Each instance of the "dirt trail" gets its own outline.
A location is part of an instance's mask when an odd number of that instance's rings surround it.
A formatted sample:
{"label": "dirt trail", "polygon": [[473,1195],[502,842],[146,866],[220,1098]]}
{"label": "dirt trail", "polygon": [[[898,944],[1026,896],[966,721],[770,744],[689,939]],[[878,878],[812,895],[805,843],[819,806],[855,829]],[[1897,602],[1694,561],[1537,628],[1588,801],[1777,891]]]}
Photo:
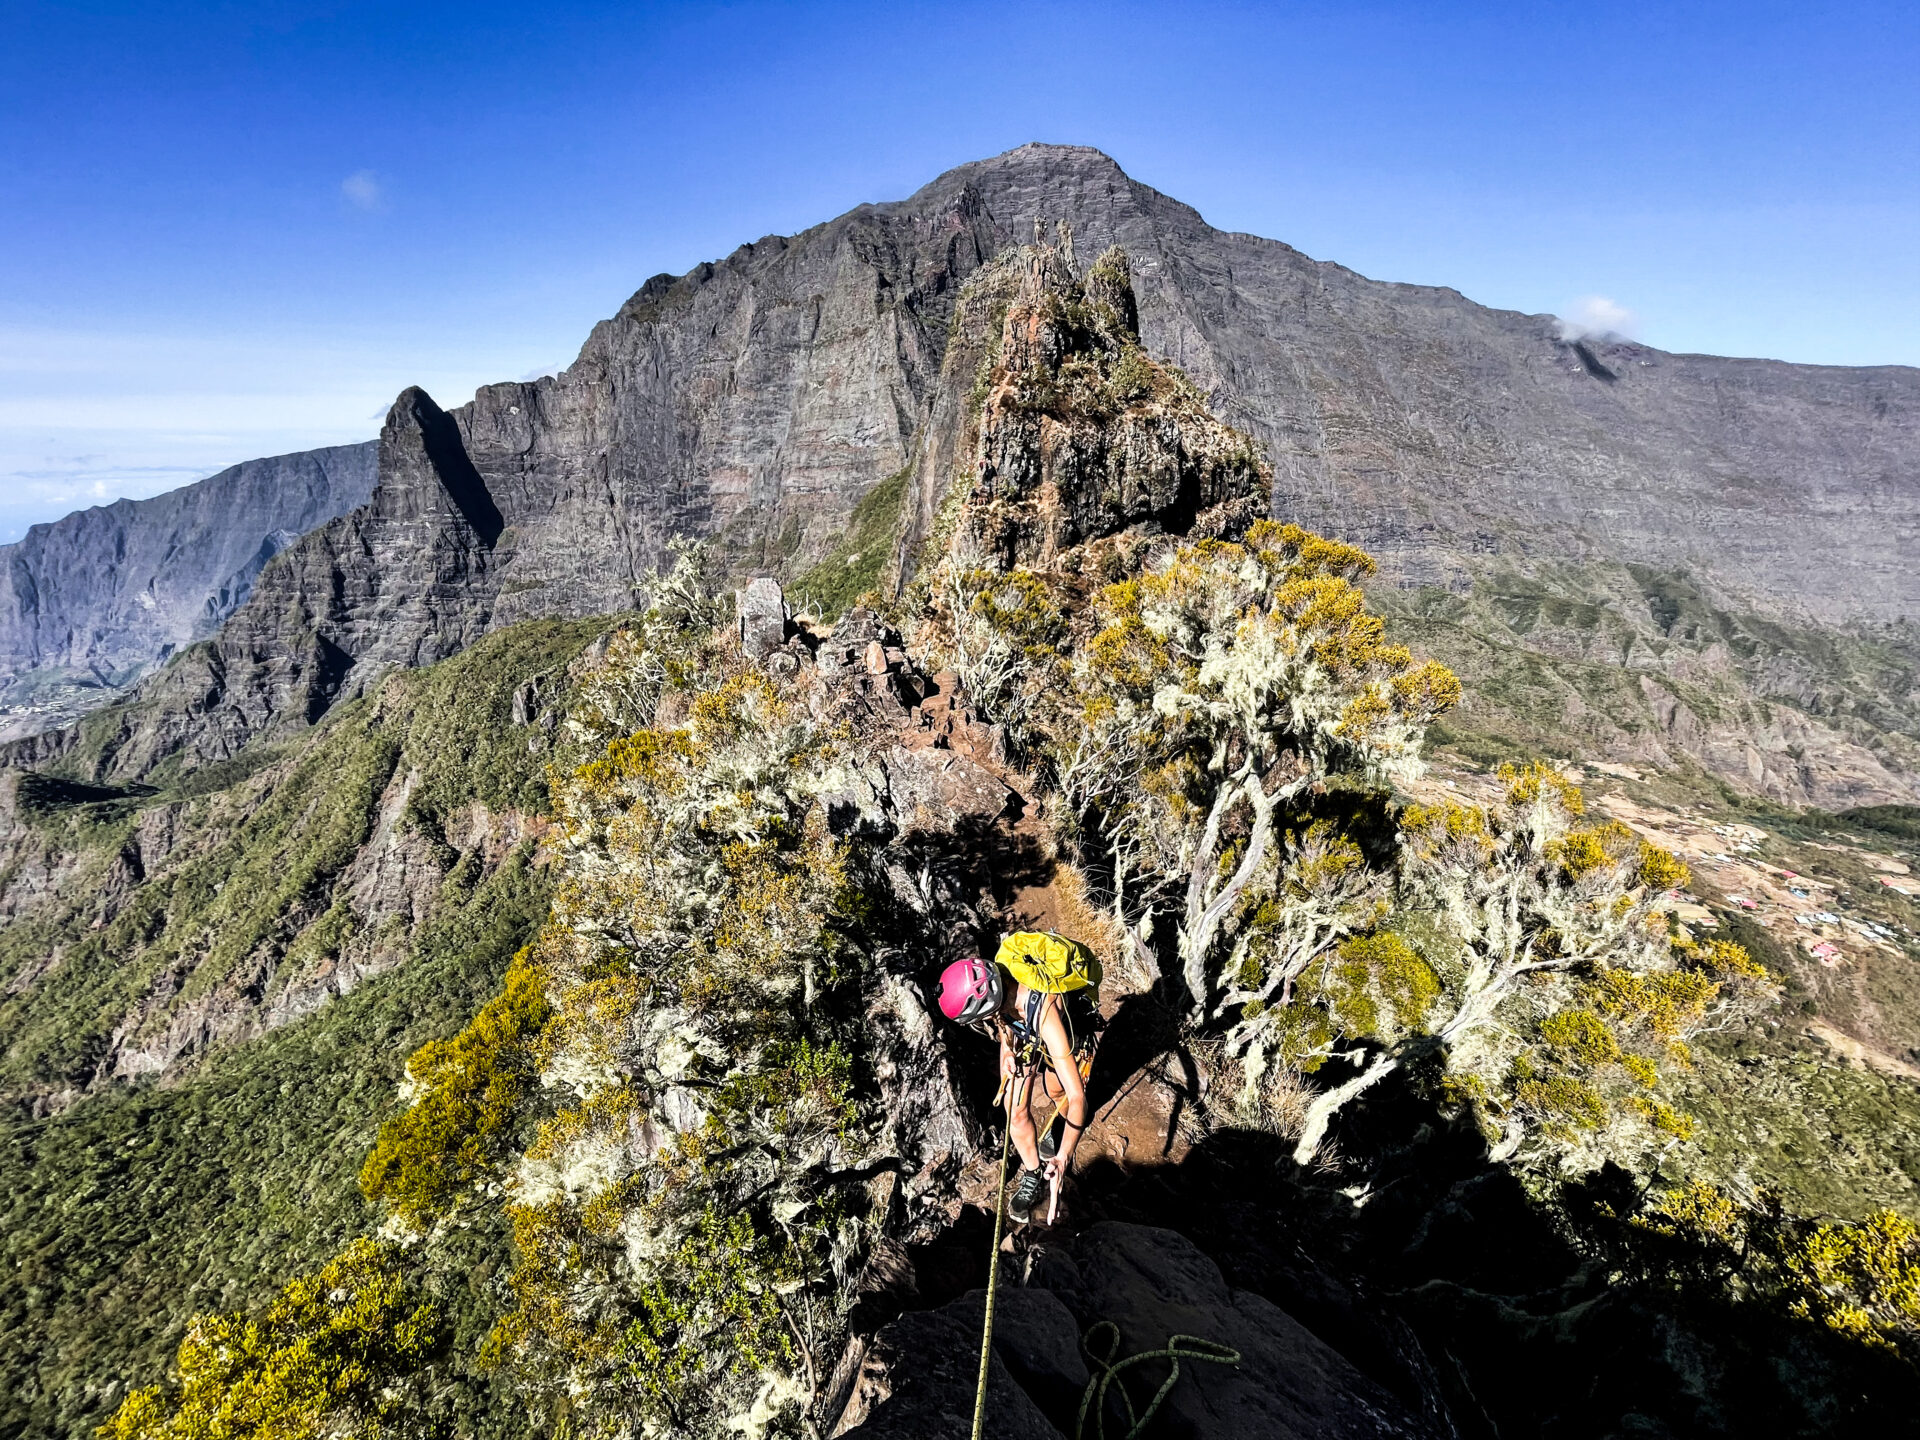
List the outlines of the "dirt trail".
{"label": "dirt trail", "polygon": [[1822,1020],[1814,1020],[1807,1026],[1807,1032],[1822,1041],[1848,1061],[1896,1078],[1920,1080],[1920,1067],[1846,1034],[1834,1026]]}
{"label": "dirt trail", "polygon": [[[899,743],[911,748],[948,750],[1004,783],[1016,797],[988,834],[980,837],[982,868],[1001,935],[1021,930],[1051,931],[1082,940],[1100,956],[1104,973],[1101,1008],[1106,1023],[1088,1088],[1094,1114],[1072,1160],[1075,1175],[1103,1161],[1125,1173],[1181,1163],[1191,1147],[1199,1074],[1180,1050],[1176,1017],[1148,987],[1122,933],[1088,894],[1079,874],[1059,857],[1059,848],[1031,779],[1010,762],[1000,731],[975,717],[955,676],[934,675],[928,693],[915,707]],[[969,1056],[970,1097],[995,1142],[991,1152],[976,1156],[963,1170],[960,1189],[964,1203],[990,1215],[998,1169],[999,1120],[992,1106],[993,1068],[986,1060],[984,1039],[958,1035],[955,1046],[980,1046],[982,1053]],[[1029,1226],[1017,1243],[1061,1238],[1077,1229],[1074,1183],[1070,1180],[1055,1227]]]}

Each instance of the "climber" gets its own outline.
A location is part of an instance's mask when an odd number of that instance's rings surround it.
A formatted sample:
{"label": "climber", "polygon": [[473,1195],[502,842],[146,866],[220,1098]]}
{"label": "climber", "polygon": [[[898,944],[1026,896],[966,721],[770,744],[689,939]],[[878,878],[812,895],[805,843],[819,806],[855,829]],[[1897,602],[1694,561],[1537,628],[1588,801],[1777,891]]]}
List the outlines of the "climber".
{"label": "climber", "polygon": [[[1012,1141],[1024,1168],[1006,1213],[1016,1224],[1028,1223],[1042,1198],[1051,1194],[1047,1216],[1050,1223],[1089,1113],[1085,1086],[1098,1033],[1099,960],[1083,944],[1057,935],[1021,931],[1005,937],[991,965],[973,954],[954,961],[942,972],[939,1005],[947,1018],[995,1035],[1000,1047],[1001,1090],[1007,1110]],[[1045,1126],[1036,1125],[1032,1103],[1038,1092],[1049,1104]]]}

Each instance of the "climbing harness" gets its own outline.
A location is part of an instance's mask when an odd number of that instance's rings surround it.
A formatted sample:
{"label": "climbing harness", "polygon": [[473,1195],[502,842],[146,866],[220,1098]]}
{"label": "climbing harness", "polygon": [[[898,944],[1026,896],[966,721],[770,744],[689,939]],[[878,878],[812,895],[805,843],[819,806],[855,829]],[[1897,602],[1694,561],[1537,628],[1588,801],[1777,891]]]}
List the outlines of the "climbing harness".
{"label": "climbing harness", "polygon": [[1005,1192],[1010,1145],[1011,1119],[1003,1129],[1003,1145],[996,1190],[995,1223],[985,1307],[985,1317],[971,1440],[981,1440],[982,1435],[993,1326],[998,1264],[1005,1207]]}
{"label": "climbing harness", "polygon": [[[1122,1339],[1118,1326],[1110,1321],[1099,1321],[1085,1334],[1083,1348],[1100,1373],[1091,1376],[1080,1405],[1074,1440],[1087,1440],[1085,1427],[1090,1408],[1097,1423],[1092,1440],[1106,1440],[1105,1413],[1108,1386],[1115,1386],[1126,1410],[1128,1429],[1120,1440],[1137,1440],[1179,1379],[1181,1358],[1237,1366],[1242,1362],[1240,1352],[1219,1343],[1188,1334],[1171,1334],[1165,1347],[1138,1353],[1114,1363]],[[1145,1410],[1136,1417],[1133,1402],[1119,1373],[1129,1367],[1153,1359],[1166,1359],[1171,1369]],[[1094,1349],[1094,1337],[1104,1333],[1108,1338],[1104,1355]]]}
{"label": "climbing harness", "polygon": [[[1079,942],[1050,933],[1022,932],[1006,937],[995,957],[995,966],[1006,969],[1028,992],[1023,1014],[1016,1014],[1009,1023],[1015,1039],[1015,1075],[1003,1078],[994,1100],[998,1107],[1011,1079],[1018,1100],[1010,1098],[995,1195],[995,1217],[971,1440],[982,1438],[1000,1253],[1006,1214],[1006,1189],[1014,1105],[1026,1106],[1030,1081],[1044,1069],[1045,1045],[1039,1032],[1047,996],[1061,996],[1060,1010],[1082,1080],[1089,1078],[1100,1029],[1098,998],[1102,967],[1090,949]],[[1067,996],[1078,993],[1090,1018],[1080,1027],[1075,1027]],[[944,976],[942,1008],[952,1018],[964,1018],[972,1012],[958,997],[953,1010],[948,1010]],[[1063,1115],[1062,1098],[1047,1094],[1053,1106],[1044,1129],[1050,1132],[1054,1117]],[[967,999],[982,987],[971,970],[962,978]],[[1052,1223],[1060,1197],[1055,1184],[1048,1219]],[[1076,1035],[1076,1028],[1087,1031],[1084,1040]],[[962,966],[949,967],[950,974]]]}

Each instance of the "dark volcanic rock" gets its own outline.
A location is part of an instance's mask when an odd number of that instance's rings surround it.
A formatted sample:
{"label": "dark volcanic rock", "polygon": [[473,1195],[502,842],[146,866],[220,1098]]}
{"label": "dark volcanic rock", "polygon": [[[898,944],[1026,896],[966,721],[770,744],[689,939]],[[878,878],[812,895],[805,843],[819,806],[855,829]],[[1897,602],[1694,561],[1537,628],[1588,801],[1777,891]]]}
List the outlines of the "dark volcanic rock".
{"label": "dark volcanic rock", "polygon": [[[981,1308],[977,1301],[969,1307],[964,1300],[939,1311],[908,1314],[888,1325],[878,1337],[856,1384],[855,1393],[833,1434],[850,1434],[869,1440],[963,1440],[970,1435],[977,1385]],[[998,1348],[989,1365],[986,1432],[1006,1440],[1058,1440],[1062,1434],[1009,1372]],[[1070,1327],[1072,1317],[1061,1310],[1058,1317]]]}
{"label": "dark volcanic rock", "polygon": [[[963,293],[966,314],[956,317],[955,334],[986,326],[998,329],[997,357],[979,380],[961,368],[981,346],[952,344],[943,371],[943,391],[984,390],[976,427],[969,419],[961,436],[976,452],[966,520],[972,546],[1005,564],[1048,565],[1068,547],[1136,525],[1189,534],[1199,514],[1237,503],[1251,519],[1263,510],[1273,481],[1246,436],[1219,422],[1185,378],[1150,360],[1139,346],[1127,256],[1116,248],[1101,256],[1083,279],[1072,272],[1070,243],[1064,248],[1025,246],[989,266]],[[917,513],[954,488],[923,464],[916,473]],[[903,579],[914,556],[903,548],[895,561]],[[1004,301],[1004,320],[992,327]]]}
{"label": "dark volcanic rock", "polygon": [[[225,758],[257,735],[281,733],[315,722],[333,703],[362,694],[385,670],[431,664],[467,646],[487,631],[497,580],[496,545],[510,542],[499,509],[467,456],[456,423],[421,390],[411,387],[393,404],[378,442],[380,482],[369,503],[309,534],[263,570],[249,599],[210,642],[194,647],[139,687],[137,703],[96,717],[99,773],[136,775],[180,750],[199,760]],[[12,754],[31,763],[61,754],[78,736],[67,732],[18,743]]]}
{"label": "dark volcanic rock", "polygon": [[[1071,1435],[1090,1373],[1081,1338],[1103,1321],[1118,1327],[1119,1343],[1108,1363],[1167,1346],[1174,1335],[1196,1336],[1239,1352],[1238,1365],[1186,1359],[1153,1421],[1150,1434],[1172,1440],[1435,1440],[1453,1435],[1452,1426],[1417,1419],[1336,1351],[1262,1296],[1230,1288],[1213,1262],[1175,1231],[1103,1222],[1041,1258],[1026,1290],[1008,1288],[996,1300],[994,1356],[988,1396],[988,1433],[1024,1436]],[[905,1315],[881,1330],[867,1354],[842,1423],[855,1437],[969,1435],[985,1296],[977,1290],[935,1312]],[[1139,1411],[1169,1373],[1164,1360],[1129,1367],[1122,1376]],[[1124,1434],[1123,1409],[1110,1384],[1108,1434]],[[1089,1413],[1085,1435],[1095,1434]]]}

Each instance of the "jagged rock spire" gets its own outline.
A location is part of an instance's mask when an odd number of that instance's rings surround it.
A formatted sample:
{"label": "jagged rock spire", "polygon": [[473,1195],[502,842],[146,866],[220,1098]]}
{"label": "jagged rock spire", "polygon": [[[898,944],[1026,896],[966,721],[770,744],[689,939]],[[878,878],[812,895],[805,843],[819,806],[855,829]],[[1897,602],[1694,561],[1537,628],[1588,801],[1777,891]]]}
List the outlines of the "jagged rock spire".
{"label": "jagged rock spire", "polygon": [[1139,524],[1185,534],[1204,512],[1234,504],[1251,516],[1264,504],[1272,479],[1249,438],[1215,418],[1199,391],[1180,372],[1149,357],[1140,344],[1129,260],[1117,246],[1106,251],[1080,277],[1072,262],[1070,227],[1060,226],[1060,245],[1025,247],[1011,259],[1018,281],[1001,323],[996,350],[977,388],[982,397],[963,537],[1004,564],[1046,565],[1068,547]]}

